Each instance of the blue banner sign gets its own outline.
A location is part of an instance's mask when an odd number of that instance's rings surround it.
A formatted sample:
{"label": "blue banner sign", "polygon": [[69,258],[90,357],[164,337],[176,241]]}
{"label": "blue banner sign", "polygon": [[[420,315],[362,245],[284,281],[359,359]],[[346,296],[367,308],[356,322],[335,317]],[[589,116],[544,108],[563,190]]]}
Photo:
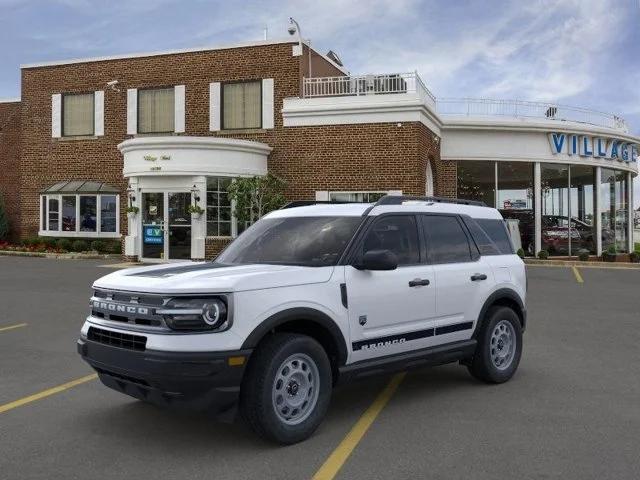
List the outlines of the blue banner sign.
{"label": "blue banner sign", "polygon": [[144,226],[144,244],[163,245],[163,230],[156,226]]}
{"label": "blue banner sign", "polygon": [[602,158],[612,160],[617,160],[629,163],[634,162],[638,160],[639,149],[638,145],[612,138],[594,137],[586,135],[582,135],[559,133],[550,133],[548,136],[553,155],[559,154],[578,155],[576,156]]}

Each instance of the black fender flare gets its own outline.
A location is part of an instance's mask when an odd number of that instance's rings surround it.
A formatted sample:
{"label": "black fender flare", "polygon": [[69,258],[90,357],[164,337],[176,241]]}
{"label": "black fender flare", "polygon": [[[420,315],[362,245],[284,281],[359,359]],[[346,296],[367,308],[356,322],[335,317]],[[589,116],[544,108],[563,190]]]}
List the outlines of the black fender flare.
{"label": "black fender flare", "polygon": [[515,311],[521,321],[522,327],[522,331],[524,332],[526,325],[526,310],[522,300],[516,291],[509,288],[503,288],[497,290],[490,295],[485,302],[479,314],[477,323],[473,334],[473,338],[476,338],[482,323],[489,308],[495,303],[503,299],[507,299],[516,303],[518,306],[519,311]]}
{"label": "black fender flare", "polygon": [[241,349],[255,349],[262,338],[272,330],[283,324],[293,321],[299,320],[312,322],[329,332],[337,348],[339,365],[345,365],[347,357],[347,344],[342,332],[334,320],[326,314],[313,308],[301,307],[297,307],[280,311],[274,314],[263,321],[251,332],[242,345]]}

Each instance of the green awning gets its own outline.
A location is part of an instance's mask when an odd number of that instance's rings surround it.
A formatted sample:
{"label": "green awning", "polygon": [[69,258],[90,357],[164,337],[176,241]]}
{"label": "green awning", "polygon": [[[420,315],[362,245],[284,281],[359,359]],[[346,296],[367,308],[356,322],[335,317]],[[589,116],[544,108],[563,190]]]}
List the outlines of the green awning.
{"label": "green awning", "polygon": [[103,182],[95,181],[74,180],[74,181],[59,182],[41,191],[41,194],[91,194],[116,194],[120,193],[120,189],[109,185]]}

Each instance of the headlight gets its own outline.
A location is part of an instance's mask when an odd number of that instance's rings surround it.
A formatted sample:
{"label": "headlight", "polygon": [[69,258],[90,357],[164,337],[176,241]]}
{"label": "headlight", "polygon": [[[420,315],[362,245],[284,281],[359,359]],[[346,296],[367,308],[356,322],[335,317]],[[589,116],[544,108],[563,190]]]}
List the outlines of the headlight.
{"label": "headlight", "polygon": [[182,298],[178,297],[170,300],[160,309],[156,309],[156,313],[162,315],[170,328],[176,330],[192,330],[223,331],[228,329],[231,325],[231,320],[228,314],[228,308],[225,299],[221,298]]}

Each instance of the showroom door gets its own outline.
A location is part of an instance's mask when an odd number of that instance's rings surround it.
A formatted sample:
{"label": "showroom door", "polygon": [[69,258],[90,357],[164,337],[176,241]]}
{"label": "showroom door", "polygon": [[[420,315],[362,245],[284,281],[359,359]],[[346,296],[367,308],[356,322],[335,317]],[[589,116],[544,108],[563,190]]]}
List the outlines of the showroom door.
{"label": "showroom door", "polygon": [[168,246],[167,258],[173,260],[191,260],[191,215],[188,210],[191,200],[191,193],[181,192],[171,192],[167,194],[168,232],[168,237],[167,248]]}
{"label": "showroom door", "polygon": [[142,197],[142,261],[187,260],[191,258],[191,216],[188,210],[191,200],[191,194],[187,192],[143,192]]}

